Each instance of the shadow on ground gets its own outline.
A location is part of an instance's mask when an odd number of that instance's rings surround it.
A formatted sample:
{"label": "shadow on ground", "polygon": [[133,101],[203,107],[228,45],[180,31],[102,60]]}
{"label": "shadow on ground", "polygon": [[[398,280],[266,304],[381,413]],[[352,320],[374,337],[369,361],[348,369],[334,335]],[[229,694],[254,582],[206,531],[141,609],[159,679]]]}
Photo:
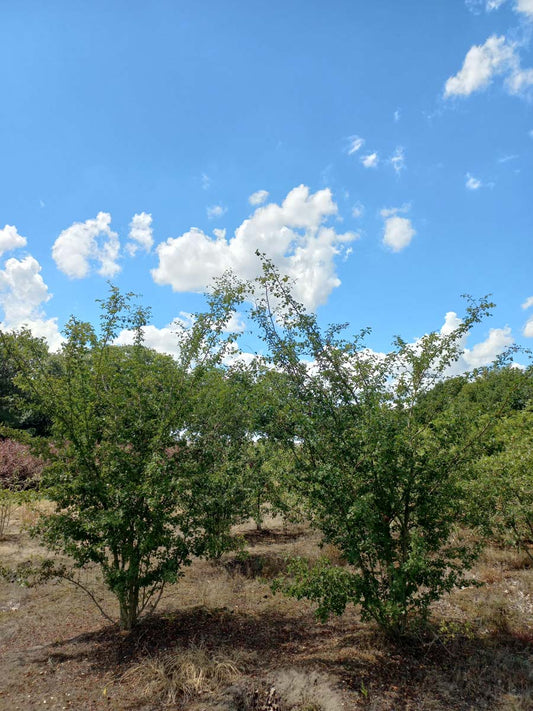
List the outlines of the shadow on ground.
{"label": "shadow on ground", "polygon": [[124,633],[111,626],[49,647],[41,651],[48,664],[61,664],[80,655],[97,671],[123,673],[130,665],[174,651],[182,651],[192,646],[200,646],[213,653],[236,648],[256,654],[258,675],[288,667],[319,670],[338,680],[343,687],[357,694],[357,708],[380,709],[455,709],[460,710],[509,708],[528,709],[533,698],[533,680],[531,662],[533,650],[533,637],[521,635],[465,636],[457,635],[445,640],[432,636],[407,644],[393,644],[371,626],[361,624],[352,618],[343,623],[343,617],[325,625],[316,624],[309,614],[298,617],[271,612],[254,615],[223,609],[197,607],[169,615],[156,615],[142,621],[132,633]]}

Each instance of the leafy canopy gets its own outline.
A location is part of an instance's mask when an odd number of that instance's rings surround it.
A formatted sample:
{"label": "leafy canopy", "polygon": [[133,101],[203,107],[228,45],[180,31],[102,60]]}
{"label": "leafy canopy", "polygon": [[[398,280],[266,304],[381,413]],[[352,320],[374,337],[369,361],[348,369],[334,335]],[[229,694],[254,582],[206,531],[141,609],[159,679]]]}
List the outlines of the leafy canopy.
{"label": "leafy canopy", "polygon": [[[209,407],[218,400],[229,402],[227,380],[216,370],[220,351],[211,356],[202,333],[212,339],[213,330],[204,320],[186,337],[182,336],[182,359],[178,362],[143,346],[143,329],[148,311],[133,304],[131,295],[124,296],[112,286],[109,297],[103,302],[99,334],[91,324],[72,318],[66,328],[66,339],[53,369],[45,362],[35,368],[31,341],[25,342],[25,349],[12,349],[12,356],[23,373],[25,388],[38,403],[44,404],[53,424],[46,454],[51,463],[43,477],[44,493],[57,505],[54,513],[42,517],[35,530],[52,550],[68,555],[74,563],[74,568],[48,566],[47,574],[60,574],[81,586],[81,580],[74,571],[95,564],[120,605],[120,625],[127,630],[135,625],[141,613],[154,609],[166,583],[174,582],[193,556],[217,554],[232,542],[228,531],[235,517],[235,488],[232,477],[236,464],[239,443],[246,437],[245,425],[236,406],[230,413],[224,406]],[[134,344],[125,348],[112,345],[122,328],[134,331]],[[24,363],[33,363],[26,371]]]}

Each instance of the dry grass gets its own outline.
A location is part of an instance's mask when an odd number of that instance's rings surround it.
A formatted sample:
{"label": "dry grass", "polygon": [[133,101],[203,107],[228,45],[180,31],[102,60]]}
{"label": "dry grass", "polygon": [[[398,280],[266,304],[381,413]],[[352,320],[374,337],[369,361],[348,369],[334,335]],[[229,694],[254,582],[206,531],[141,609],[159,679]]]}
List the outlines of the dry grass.
{"label": "dry grass", "polygon": [[[317,535],[300,526],[284,526],[280,521],[269,521],[270,530],[256,533],[250,525],[239,530],[247,541],[247,554],[227,554],[218,562],[195,561],[178,584],[167,589],[157,615],[144,621],[128,635],[104,623],[86,596],[69,586],[50,584],[31,590],[6,581],[0,582],[0,674],[4,683],[0,691],[0,710],[11,711],[40,708],[65,709],[134,709],[142,711],[170,708],[203,711],[333,711],[345,709],[383,711],[473,711],[524,711],[533,707],[532,653],[533,649],[533,570],[517,551],[488,547],[473,573],[485,585],[456,591],[433,606],[433,626],[425,637],[403,646],[392,646],[373,625],[361,623],[356,610],[350,608],[343,616],[318,625],[309,604],[272,594],[268,582],[286,566],[286,556],[300,555],[315,559],[325,554],[342,564],[338,551],[319,549]],[[18,510],[0,550],[3,564],[13,564],[40,555],[40,547],[21,530],[22,519],[30,514]],[[113,602],[91,573],[96,592],[112,607]]]}
{"label": "dry grass", "polygon": [[139,692],[139,696],[166,707],[180,706],[194,698],[207,694],[216,695],[242,675],[242,662],[238,653],[213,653],[202,647],[194,645],[184,650],[177,650],[144,660],[130,667],[122,677],[122,681],[130,684]]}

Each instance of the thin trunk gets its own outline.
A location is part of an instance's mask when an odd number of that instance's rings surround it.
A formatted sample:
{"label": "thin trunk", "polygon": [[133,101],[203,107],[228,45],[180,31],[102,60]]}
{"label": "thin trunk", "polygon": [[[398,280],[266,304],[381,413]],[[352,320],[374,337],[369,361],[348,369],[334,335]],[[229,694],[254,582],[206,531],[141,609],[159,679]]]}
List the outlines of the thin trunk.
{"label": "thin trunk", "polygon": [[139,597],[139,591],[137,587],[133,587],[128,592],[125,599],[120,599],[120,629],[130,631],[136,624],[138,619]]}

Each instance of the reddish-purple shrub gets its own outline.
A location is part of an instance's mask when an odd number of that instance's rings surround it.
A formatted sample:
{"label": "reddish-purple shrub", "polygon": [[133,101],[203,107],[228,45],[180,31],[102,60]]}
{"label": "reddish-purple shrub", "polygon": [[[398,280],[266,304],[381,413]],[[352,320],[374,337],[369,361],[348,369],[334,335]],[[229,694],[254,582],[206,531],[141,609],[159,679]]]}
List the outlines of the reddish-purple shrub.
{"label": "reddish-purple shrub", "polygon": [[0,439],[0,487],[4,489],[17,490],[25,490],[35,487],[41,475],[44,465],[42,459],[31,454],[29,446],[11,439]]}

